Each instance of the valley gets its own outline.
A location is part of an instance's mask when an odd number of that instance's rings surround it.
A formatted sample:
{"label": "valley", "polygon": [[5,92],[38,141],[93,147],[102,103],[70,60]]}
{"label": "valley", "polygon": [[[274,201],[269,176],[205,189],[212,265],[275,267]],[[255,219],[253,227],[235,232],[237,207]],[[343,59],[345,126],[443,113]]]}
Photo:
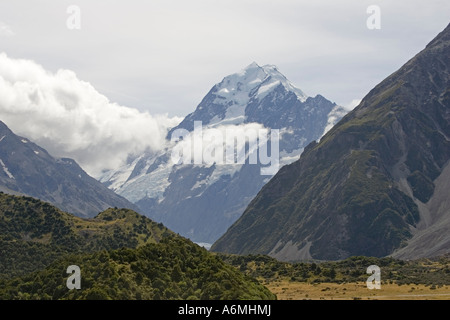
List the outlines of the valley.
{"label": "valley", "polygon": [[[277,298],[269,290],[252,278],[243,274],[204,249],[147,218],[127,209],[111,208],[99,214],[94,219],[84,219],[73,216],[37,199],[0,194],[0,300],[86,300],[167,300],[192,299],[196,300],[227,299],[273,299]],[[68,267],[75,265],[81,269],[81,284],[79,290],[71,290],[66,285]]]}
{"label": "valley", "polygon": [[450,300],[450,285],[445,285],[438,287],[433,287],[421,285],[408,284],[410,285],[384,284],[381,290],[368,290],[365,283],[347,283],[343,284],[329,283],[308,284],[288,281],[288,279],[283,281],[269,282],[266,285],[272,293],[276,294],[278,300]]}
{"label": "valley", "polygon": [[[427,259],[420,259],[412,261],[405,261],[391,258],[354,257],[341,261],[294,263],[281,262],[268,256],[256,255],[245,256],[227,255],[219,255],[222,259],[242,272],[255,278],[277,296],[277,300],[416,300],[450,300],[450,255]],[[381,289],[369,289],[367,283],[370,275],[365,272],[369,265],[378,265],[381,270]]]}
{"label": "valley", "polygon": [[[111,208],[90,219],[83,219],[63,212],[47,203],[29,197],[13,196],[0,193],[0,300],[21,299],[29,300],[78,299],[175,300],[260,299],[297,300],[310,299],[314,300],[365,299],[375,300],[450,299],[450,256],[446,255],[434,258],[406,261],[388,257],[381,258],[357,256],[340,261],[283,262],[265,255],[236,255],[212,253],[147,218],[127,209]],[[65,271],[71,265],[79,266],[82,278],[79,290],[69,290],[66,286],[67,275]],[[365,270],[372,265],[380,266],[381,290],[368,290],[366,282],[369,276]]]}
{"label": "valley", "polygon": [[136,205],[141,213],[156,221],[164,223],[168,228],[196,242],[214,243],[238,218],[264,185],[277,173],[279,168],[297,160],[307,144],[318,139],[348,112],[342,107],[320,95],[309,96],[292,83],[273,65],[259,65],[254,62],[237,72],[226,76],[209,90],[195,109],[167,134],[167,143],[164,149],[156,153],[152,152],[137,155],[123,167],[105,172],[99,179],[103,184]]}
{"label": "valley", "polygon": [[[419,52],[373,87],[352,110],[317,94],[310,96],[296,86],[274,65],[253,63],[215,83],[185,118],[157,116],[111,102],[90,84],[82,81],[71,70],[60,70],[54,74],[31,60],[12,59],[0,51],[0,112],[17,127],[17,119],[26,119],[27,133],[34,134],[52,150],[64,150],[88,162],[98,175],[94,179],[73,159],[51,154],[28,137],[16,135],[0,118],[0,300],[395,300],[450,300],[450,24]],[[211,315],[213,308],[184,305],[180,313]],[[44,120],[34,128],[29,114],[45,114]],[[73,121],[74,129],[63,128]],[[108,112],[115,112],[113,122]]]}
{"label": "valley", "polygon": [[319,140],[311,142],[304,150],[299,160],[285,166],[267,183],[250,203],[240,217],[212,247],[212,251],[239,254],[266,254],[284,261],[314,260],[340,260],[355,256],[396,256],[411,260],[448,253],[450,248],[448,187],[448,164],[450,160],[450,38],[450,24],[420,52],[372,89],[355,109],[350,112]]}

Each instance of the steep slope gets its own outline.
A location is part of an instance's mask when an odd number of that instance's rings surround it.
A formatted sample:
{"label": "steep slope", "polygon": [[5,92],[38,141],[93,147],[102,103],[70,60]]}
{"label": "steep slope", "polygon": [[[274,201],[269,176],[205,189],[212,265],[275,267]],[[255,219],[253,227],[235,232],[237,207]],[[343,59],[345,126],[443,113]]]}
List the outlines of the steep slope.
{"label": "steep slope", "polygon": [[133,204],[110,190],[84,172],[73,159],[55,159],[45,150],[27,139],[15,135],[4,123],[0,121],[0,190],[12,194],[22,194],[38,198],[51,203],[63,210],[81,216],[92,216],[110,207],[121,207],[133,209],[138,209]]}
{"label": "steep slope", "polygon": [[[13,196],[0,193],[0,300],[7,299],[217,299],[275,299],[272,294],[255,280],[247,277],[198,246],[145,217],[126,209],[109,209],[92,219],[83,219],[63,212],[49,204],[33,198]],[[70,291],[66,286],[66,281],[69,275],[65,273],[69,265],[77,265],[81,268],[82,284],[81,290]]]}
{"label": "steep slope", "polygon": [[0,193],[0,265],[0,278],[9,278],[44,268],[54,261],[69,253],[82,253],[116,249],[124,247],[135,248],[150,243],[157,243],[163,238],[174,234],[170,230],[131,210],[110,208],[91,219],[83,219],[64,212],[49,204],[33,198],[9,195]]}
{"label": "steep slope", "polygon": [[421,52],[368,93],[360,105],[346,116],[317,143],[313,142],[306,148],[299,161],[283,168],[261,191],[248,207],[240,219],[214,245],[212,250],[236,253],[265,253],[284,260],[321,259],[343,259],[352,255],[383,256],[392,254],[404,258],[416,258],[450,252],[450,207],[448,199],[448,188],[450,149],[450,25]]}
{"label": "steep slope", "polygon": [[[107,173],[101,180],[106,185],[140,207],[150,218],[162,222],[171,229],[197,242],[212,243],[240,216],[250,201],[275,172],[261,175],[261,170],[268,167],[259,160],[254,164],[249,161],[249,146],[245,147],[246,159],[244,163],[225,164],[220,162],[208,163],[175,164],[170,157],[178,144],[172,142],[164,151],[157,154],[144,154],[120,170]],[[280,166],[296,161],[308,142],[321,138],[325,130],[346,114],[343,109],[321,96],[309,97],[296,87],[272,65],[261,66],[253,63],[242,71],[228,76],[210,90],[193,113],[189,114],[179,125],[170,131],[167,138],[171,140],[177,131],[184,130],[195,137],[195,123],[201,122],[204,137],[215,130],[235,133],[237,139],[253,129],[278,129],[280,134],[279,145]],[[271,148],[273,141],[270,137],[267,144]],[[204,143],[203,152],[208,144]]]}

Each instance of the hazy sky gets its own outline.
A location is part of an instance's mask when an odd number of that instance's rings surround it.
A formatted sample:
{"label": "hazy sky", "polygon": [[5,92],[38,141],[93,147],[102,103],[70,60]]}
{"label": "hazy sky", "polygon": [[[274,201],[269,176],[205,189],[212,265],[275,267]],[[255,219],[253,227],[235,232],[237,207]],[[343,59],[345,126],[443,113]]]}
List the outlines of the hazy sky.
{"label": "hazy sky", "polygon": [[[446,0],[369,0],[280,0],[276,1],[254,0],[171,0],[152,1],[132,0],[125,1],[105,0],[18,0],[12,1],[0,0],[0,51],[15,59],[31,59],[53,73],[62,68],[73,70],[79,79],[86,81],[112,101],[124,106],[134,107],[152,114],[167,113],[171,116],[183,116],[192,112],[211,87],[225,76],[238,71],[254,61],[261,65],[274,64],[297,86],[309,95],[321,94],[338,104],[345,105],[356,99],[360,99],[375,85],[398,68],[419,51],[450,22],[450,1]],[[381,10],[381,30],[369,30],[365,24],[369,15],[366,11],[369,5],[378,5]],[[66,26],[69,4],[80,7],[81,19],[81,30],[71,30]]]}
{"label": "hazy sky", "polygon": [[[193,111],[213,85],[228,75],[239,71],[254,61],[261,65],[274,64],[294,84],[311,97],[319,93],[344,107],[361,98],[371,89],[417,53],[449,23],[450,1],[446,0],[376,0],[295,0],[266,1],[262,0],[164,0],[159,1],[67,0],[0,0],[0,117],[15,133],[28,138],[45,148],[55,157],[72,157],[90,174],[97,176],[104,170],[117,168],[126,163],[129,155],[138,155],[147,150],[157,151],[164,148],[167,130]],[[372,5],[379,6],[381,29],[369,30],[367,8]],[[79,16],[74,15],[73,6],[79,11]]]}

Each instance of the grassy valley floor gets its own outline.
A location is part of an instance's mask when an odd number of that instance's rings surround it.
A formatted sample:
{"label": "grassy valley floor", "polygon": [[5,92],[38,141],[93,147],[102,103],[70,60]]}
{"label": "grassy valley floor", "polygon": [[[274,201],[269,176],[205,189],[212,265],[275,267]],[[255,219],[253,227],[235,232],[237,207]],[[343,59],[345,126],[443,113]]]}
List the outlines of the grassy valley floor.
{"label": "grassy valley floor", "polygon": [[[392,258],[381,258],[357,256],[340,261],[317,262],[302,262],[294,263],[282,262],[264,255],[250,255],[246,256],[218,254],[224,261],[232,265],[245,274],[257,279],[281,300],[302,300],[306,299],[319,300],[450,300],[450,255],[445,255],[431,259],[423,259],[404,261]],[[381,289],[368,289],[366,282],[370,276],[367,272],[367,267],[377,265],[380,269]]]}
{"label": "grassy valley floor", "polygon": [[277,280],[279,281],[267,282],[263,281],[266,287],[273,293],[277,295],[278,300],[350,300],[450,300],[450,285],[445,285],[441,287],[426,286],[421,284],[417,285],[413,284],[408,285],[386,284],[382,284],[380,289],[368,289],[365,283],[361,282],[357,283],[345,283],[341,284],[333,283],[316,283],[312,284],[285,280]]}

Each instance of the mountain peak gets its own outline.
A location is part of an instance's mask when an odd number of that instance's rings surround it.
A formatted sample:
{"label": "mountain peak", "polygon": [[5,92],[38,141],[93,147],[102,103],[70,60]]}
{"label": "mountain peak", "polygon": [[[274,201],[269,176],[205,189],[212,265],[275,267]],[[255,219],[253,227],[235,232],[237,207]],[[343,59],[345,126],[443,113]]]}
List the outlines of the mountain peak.
{"label": "mountain peak", "polygon": [[[267,65],[261,66],[255,62],[253,62],[245,68],[238,72],[225,77],[220,83],[214,86],[207,98],[212,100],[214,106],[222,106],[226,108],[226,112],[222,112],[222,115],[217,117],[209,123],[218,122],[222,123],[224,119],[228,123],[241,123],[245,121],[245,107],[252,101],[257,101],[261,102],[268,96],[275,91],[281,89],[283,96],[293,92],[300,102],[305,102],[308,97],[303,91],[293,85],[283,74],[279,72],[276,66],[272,65]],[[202,102],[199,106],[200,111],[204,108]]]}
{"label": "mountain peak", "polygon": [[[300,89],[296,87],[278,70],[277,66],[268,64],[261,67],[257,62],[253,62],[238,73],[235,73],[225,77],[217,86],[220,87],[218,93],[226,94],[235,91],[240,91],[245,92],[249,95],[254,92],[259,93],[263,93],[269,91],[266,89],[273,89],[279,85],[283,85],[286,90],[294,92],[298,97],[300,101],[305,101],[307,97]],[[259,87],[260,87],[258,91],[253,91]]]}
{"label": "mountain peak", "polygon": [[450,174],[450,25],[434,39],[426,48],[371,90],[364,98],[359,106],[352,111],[319,141],[306,148],[299,160],[282,168],[261,190],[234,225],[212,246],[211,250],[239,254],[266,254],[282,260],[336,260],[359,255],[383,257],[389,255],[405,259],[413,259],[436,256],[450,252],[450,204],[448,197]]}
{"label": "mountain peak", "polygon": [[261,68],[258,63],[257,63],[254,61],[243,70],[248,70]]}
{"label": "mountain peak", "polygon": [[[167,136],[169,140],[172,132],[177,129],[182,128],[190,131],[194,130],[194,121],[202,121],[202,125],[212,126],[232,124],[236,125],[251,122],[256,122],[271,127],[271,124],[278,123],[280,113],[287,114],[295,111],[287,110],[296,105],[295,109],[301,110],[308,108],[316,102],[307,103],[308,96],[301,90],[292,84],[278,69],[275,65],[268,65],[260,66],[257,62],[253,62],[240,71],[224,77],[222,81],[213,86],[197,107],[195,111],[190,114],[176,127],[171,129]],[[321,111],[328,114],[327,107]],[[273,103],[281,100],[288,103]],[[321,104],[320,109],[325,106]],[[294,115],[291,119],[297,118]]]}
{"label": "mountain peak", "polygon": [[[250,159],[250,154],[261,156],[270,147],[271,156],[277,154],[281,167],[298,159],[304,148],[309,142],[318,140],[342,115],[335,104],[321,96],[307,98],[300,89],[295,88],[278,70],[276,66],[268,65],[261,66],[254,62],[238,72],[227,76],[219,83],[213,86],[194,111],[188,115],[179,125],[168,132],[167,139],[172,141],[167,145],[167,149],[157,154],[147,154],[139,155],[134,162],[116,171],[106,173],[101,180],[118,193],[136,204],[150,217],[168,226],[173,230],[195,241],[203,243],[213,243],[241,215],[243,210],[270,178],[260,173],[266,166],[260,159],[253,163]],[[198,161],[192,161],[192,153],[176,164],[171,161],[173,151],[177,152],[184,143],[190,144],[203,157]],[[226,153],[233,150],[237,154],[244,154],[245,160],[232,163]],[[267,143],[260,136],[265,130],[271,131]],[[204,157],[213,153],[217,160],[212,163]],[[259,137],[257,144],[253,144],[253,139],[255,132]],[[279,139],[275,140],[272,133],[279,132]],[[219,132],[224,135],[219,137],[214,134]],[[183,140],[175,141],[183,135]],[[227,162],[222,162],[225,155]]]}

